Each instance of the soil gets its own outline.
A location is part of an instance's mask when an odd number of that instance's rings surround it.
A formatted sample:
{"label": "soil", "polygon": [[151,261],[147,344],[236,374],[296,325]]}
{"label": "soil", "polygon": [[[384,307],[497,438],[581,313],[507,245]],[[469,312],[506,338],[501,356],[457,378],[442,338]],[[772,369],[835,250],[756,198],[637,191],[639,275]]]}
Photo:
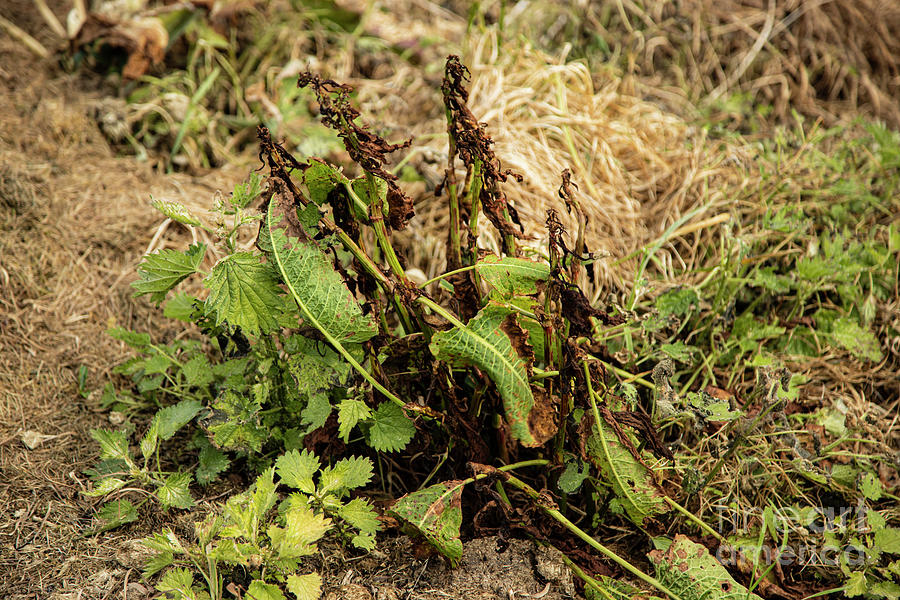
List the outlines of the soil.
{"label": "soil", "polygon": [[[141,552],[136,540],[165,525],[190,535],[191,523],[186,513],[143,512],[140,522],[97,536],[85,535],[98,502],[81,494],[88,480],[83,471],[95,462],[97,449],[88,431],[110,423],[92,391],[111,378],[111,369],[130,355],[127,349],[104,333],[112,323],[152,333],[161,340],[174,335],[154,305],[131,297],[135,266],[151,244],[183,245],[188,232],[160,226],[161,217],[149,206],[150,196],[201,205],[211,203],[215,191],[230,189],[244,172],[219,170],[196,176],[160,174],[130,157],[117,157],[101,133],[95,110],[101,95],[83,80],[63,72],[53,62],[39,61],[17,42],[0,36],[0,406],[0,597],[10,600],[116,598],[127,600],[155,597],[154,589],[141,578]],[[361,558],[345,558],[340,548],[322,549],[322,568],[328,599],[521,598],[557,599],[574,591],[571,577],[556,555],[527,541],[487,538],[467,543],[461,569],[450,570],[439,557],[419,559],[408,538],[396,538],[381,545],[386,549]],[[0,12],[51,49],[55,41],[27,1],[5,3]],[[200,511],[209,509],[224,492],[216,489],[199,502]],[[80,387],[77,375],[84,366],[88,377]]]}

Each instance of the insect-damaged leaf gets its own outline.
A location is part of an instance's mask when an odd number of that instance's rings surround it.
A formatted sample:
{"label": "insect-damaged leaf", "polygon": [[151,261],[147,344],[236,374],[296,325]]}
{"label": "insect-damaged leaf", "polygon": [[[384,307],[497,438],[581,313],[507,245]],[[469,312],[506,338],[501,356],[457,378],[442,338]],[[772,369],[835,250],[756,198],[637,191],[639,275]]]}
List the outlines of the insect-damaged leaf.
{"label": "insect-damaged leaf", "polygon": [[521,357],[513,343],[519,337],[515,332],[525,335],[515,320],[515,314],[507,308],[490,302],[463,328],[457,328],[434,334],[430,349],[435,357],[452,365],[475,366],[485,372],[494,382],[502,398],[506,417],[514,437],[527,446],[539,445],[528,426],[528,418],[535,401],[528,381],[528,369],[530,365]]}
{"label": "insect-damaged leaf", "polygon": [[545,263],[519,258],[490,255],[477,263],[476,269],[480,276],[503,298],[525,295],[532,295],[538,293],[538,282],[548,280],[550,273],[550,267]]}
{"label": "insect-damaged leaf", "polygon": [[464,480],[451,480],[410,493],[397,500],[391,508],[392,513],[412,526],[431,544],[450,561],[451,565],[457,566],[462,555],[462,543],[459,538],[460,526],[462,522],[461,495],[464,484]]}
{"label": "insect-damaged leaf", "polygon": [[643,527],[645,518],[667,512],[670,508],[663,498],[664,494],[654,480],[650,471],[623,445],[610,425],[601,420],[599,433],[592,416],[588,414],[582,420],[580,430],[583,454],[599,471],[603,479],[610,484],[616,496],[613,506],[621,508],[633,522]]}
{"label": "insect-damaged leaf", "polygon": [[759,596],[751,593],[743,586],[735,581],[726,569],[716,558],[711,555],[706,547],[693,541],[679,533],[666,551],[656,550],[649,552],[648,557],[654,567],[656,577],[666,586],[685,600],[762,600]]}
{"label": "insect-damaged leaf", "polygon": [[275,215],[275,202],[270,202],[267,220],[274,261],[291,295],[297,303],[305,320],[312,326],[329,335],[339,342],[360,342],[368,340],[377,333],[377,325],[372,317],[363,314],[361,308],[321,248],[312,241],[306,241],[288,235],[281,217]]}

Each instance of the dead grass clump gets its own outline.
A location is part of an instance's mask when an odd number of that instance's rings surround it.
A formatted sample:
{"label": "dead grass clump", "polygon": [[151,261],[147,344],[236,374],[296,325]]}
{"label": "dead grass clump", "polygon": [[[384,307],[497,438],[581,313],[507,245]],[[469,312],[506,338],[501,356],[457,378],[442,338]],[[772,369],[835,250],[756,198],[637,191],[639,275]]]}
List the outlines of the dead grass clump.
{"label": "dead grass clump", "polygon": [[[590,250],[612,256],[594,263],[599,283],[621,290],[630,288],[634,278],[635,260],[622,260],[651,242],[691,211],[695,211],[676,234],[708,229],[727,220],[731,186],[736,189],[742,183],[741,164],[748,159],[748,148],[712,142],[677,116],[621,91],[621,80],[610,71],[592,73],[582,62],[567,62],[565,53],[554,57],[528,46],[508,45],[501,48],[496,34],[489,32],[474,39],[465,61],[472,73],[470,107],[495,141],[494,150],[504,166],[524,175],[524,184],[506,184],[505,191],[521,216],[535,247],[546,247],[545,212],[552,207],[563,213],[564,224],[574,235],[575,223],[557,196],[562,170],[570,168],[589,218],[586,239]],[[442,247],[446,233],[446,210],[423,206],[419,210],[436,242],[425,247]],[[673,268],[691,260],[687,253],[661,252],[664,275],[672,275]],[[434,155],[446,154],[445,137],[430,143]]]}
{"label": "dead grass clump", "polygon": [[623,59],[629,74],[638,75],[642,84],[666,88],[678,96],[677,88],[688,89],[687,104],[699,101],[708,103],[737,94],[748,94],[755,104],[772,105],[776,119],[787,122],[793,109],[824,121],[830,125],[860,113],[881,119],[895,127],[900,126],[900,107],[896,100],[900,91],[900,5],[886,0],[859,0],[852,2],[824,0],[680,0],[675,2],[654,0],[643,3],[621,2],[618,11],[593,10],[587,20],[610,40],[626,39]]}

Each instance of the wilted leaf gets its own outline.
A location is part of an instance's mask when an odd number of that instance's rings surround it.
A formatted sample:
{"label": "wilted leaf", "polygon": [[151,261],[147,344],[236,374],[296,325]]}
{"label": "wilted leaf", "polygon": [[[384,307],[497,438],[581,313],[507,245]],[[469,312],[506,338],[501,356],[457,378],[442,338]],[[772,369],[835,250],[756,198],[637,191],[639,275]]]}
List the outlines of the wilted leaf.
{"label": "wilted leaf", "polygon": [[610,425],[601,420],[599,432],[592,416],[586,414],[581,423],[581,431],[583,447],[588,459],[598,470],[603,480],[610,484],[616,496],[616,502],[633,522],[643,527],[646,518],[668,512],[669,507],[663,498],[664,494],[659,488],[648,469],[623,445]]}
{"label": "wilted leaf", "polygon": [[499,257],[495,255],[489,255],[476,264],[476,270],[479,274],[502,298],[507,299],[518,296],[538,294],[538,282],[549,280],[550,268],[548,264],[515,257]]}
{"label": "wilted leaf", "polygon": [[462,480],[453,480],[431,486],[406,495],[396,501],[391,508],[391,512],[415,528],[431,544],[450,561],[451,565],[457,566],[462,555],[463,547],[458,535],[462,521],[461,495],[464,484]]}
{"label": "wilted leaf", "polygon": [[454,366],[476,366],[490,376],[494,382],[503,400],[506,418],[509,423],[513,436],[525,445],[535,445],[536,441],[529,428],[528,417],[535,402],[528,381],[527,365],[517,352],[509,335],[503,330],[506,319],[515,319],[514,314],[507,308],[490,302],[464,327],[436,333],[430,346],[432,352],[437,359],[445,361]]}

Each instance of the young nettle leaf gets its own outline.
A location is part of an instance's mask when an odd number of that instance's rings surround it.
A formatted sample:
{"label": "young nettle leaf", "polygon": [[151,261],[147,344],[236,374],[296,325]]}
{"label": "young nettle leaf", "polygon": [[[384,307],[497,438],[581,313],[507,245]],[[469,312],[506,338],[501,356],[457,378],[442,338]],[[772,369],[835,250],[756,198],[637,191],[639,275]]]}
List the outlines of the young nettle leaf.
{"label": "young nettle leaf", "polygon": [[315,242],[301,240],[288,234],[282,217],[275,215],[275,202],[270,202],[267,223],[271,240],[274,261],[291,295],[300,309],[302,317],[312,326],[328,335],[339,343],[367,341],[377,333],[377,325],[372,315],[364,315],[361,308],[333,266],[329,258]]}
{"label": "young nettle leaf", "polygon": [[170,591],[181,595],[176,598],[197,599],[200,597],[193,589],[193,576],[190,570],[186,568],[172,568],[165,574],[157,585],[157,590],[165,593]]}
{"label": "young nettle leaf", "polygon": [[182,252],[166,249],[146,256],[144,260],[138,267],[139,280],[131,284],[136,289],[135,297],[151,293],[151,300],[157,304],[161,302],[172,288],[189,276],[196,272],[205,254],[206,247],[202,242],[190,246],[186,251]]}
{"label": "young nettle leaf", "polygon": [[258,453],[269,436],[268,431],[260,425],[259,414],[261,406],[254,398],[231,390],[227,390],[216,399],[213,405],[213,413],[206,424],[206,428],[213,436],[214,443],[220,447],[242,449],[249,449]]}
{"label": "young nettle leaf", "polygon": [[395,452],[403,449],[415,436],[416,429],[411,419],[407,417],[402,408],[391,402],[384,402],[379,405],[371,419],[371,423],[366,432],[368,444],[377,451],[388,452]]}
{"label": "young nettle leaf", "polygon": [[263,190],[263,177],[257,173],[252,173],[246,182],[236,184],[230,197],[229,202],[233,207],[242,209],[247,207],[252,201],[259,197]]}
{"label": "young nettle leaf", "polygon": [[180,203],[169,200],[155,199],[150,202],[152,206],[167,217],[175,221],[186,225],[197,226],[201,224],[198,218],[193,215]]}
{"label": "young nettle leaf", "polygon": [[157,497],[164,508],[174,507],[184,509],[190,508],[193,504],[193,499],[189,490],[189,486],[193,476],[189,473],[185,472],[183,473],[176,473],[167,477],[163,485],[158,488],[156,492]]}
{"label": "young nettle leaf", "polygon": [[845,317],[839,317],[832,322],[829,332],[832,338],[839,346],[847,350],[857,358],[874,362],[878,362],[882,360],[883,355],[877,338],[871,331],[861,326],[853,319]]}
{"label": "young nettle leaf", "polygon": [[187,322],[191,322],[191,317],[196,308],[195,306],[196,298],[183,292],[178,292],[164,305],[163,312],[165,317]]}
{"label": "young nettle leaf", "polygon": [[243,331],[253,335],[270,333],[279,327],[278,318],[283,309],[284,303],[279,296],[281,292],[274,272],[270,266],[261,262],[259,256],[246,252],[239,252],[228,256],[218,262],[203,283],[211,290],[205,304],[206,313],[215,315],[215,325],[219,325],[224,321],[233,327],[240,327]]}
{"label": "young nettle leaf", "polygon": [[339,507],[337,514],[347,523],[358,530],[365,535],[370,535],[374,543],[374,535],[381,530],[381,525],[373,508],[367,501],[361,498],[356,498]]}
{"label": "young nettle leaf", "polygon": [[687,314],[692,310],[699,306],[700,300],[696,291],[691,288],[675,288],[659,296],[656,300],[655,305],[661,317],[676,316],[682,316]]}
{"label": "young nettle leaf", "polygon": [[476,269],[480,276],[504,299],[510,299],[517,296],[537,295],[539,282],[548,281],[550,274],[550,266],[545,263],[507,256],[501,257],[494,255],[489,255],[476,264]]}
{"label": "young nettle leaf", "polygon": [[213,382],[215,378],[209,360],[202,354],[198,354],[190,359],[182,365],[181,371],[188,386],[199,388],[204,388]]}
{"label": "young nettle leaf", "polygon": [[118,432],[100,429],[94,429],[89,431],[91,436],[100,446],[100,458],[104,460],[109,459],[122,461],[133,467],[133,460],[130,453],[125,433],[120,431]]}
{"label": "young nettle leaf", "polygon": [[81,492],[86,496],[91,497],[99,497],[104,496],[123,487],[127,482],[119,478],[113,477],[107,477],[102,479],[90,490]]}
{"label": "young nettle leaf", "polygon": [[318,494],[323,496],[327,494],[340,494],[346,490],[350,490],[364,486],[370,481],[373,474],[373,463],[366,457],[351,457],[340,460],[332,467],[327,467],[321,471],[318,489]]}
{"label": "young nettle leaf", "polygon": [[200,450],[198,458],[199,462],[195,475],[198,484],[205,486],[217,478],[219,474],[227,470],[231,463],[230,458],[223,452],[208,443]]}
{"label": "young nettle leaf", "polygon": [[276,460],[276,471],[282,483],[299,490],[304,493],[312,495],[315,491],[315,485],[313,481],[314,474],[319,470],[320,464],[319,459],[306,449],[301,452],[293,449]]}
{"label": "young nettle leaf", "polygon": [[303,575],[291,575],[287,577],[286,585],[289,592],[293,594],[297,600],[316,600],[321,596],[322,577],[317,573],[310,573]]}
{"label": "young nettle leaf", "polygon": [[166,407],[158,411],[154,418],[153,423],[156,428],[156,432],[161,440],[168,440],[180,429],[189,422],[199,413],[203,406],[198,400],[185,399],[175,405]]}
{"label": "young nettle leaf", "polygon": [[657,579],[685,600],[762,600],[759,596],[751,593],[743,586],[735,581],[727,570],[716,558],[711,555],[706,547],[693,541],[679,533],[666,551],[654,550],[649,553],[648,557],[653,565]]}
{"label": "young nettle leaf", "polygon": [[518,327],[515,314],[506,307],[490,302],[464,327],[436,333],[430,346],[432,355],[454,366],[475,366],[487,373],[494,382],[503,400],[506,418],[514,437],[528,447],[537,443],[529,428],[528,417],[535,401],[528,381],[528,365],[518,353],[508,333],[511,328]]}
{"label": "young nettle leaf", "polygon": [[281,590],[275,585],[266,583],[261,580],[253,580],[248,588],[244,597],[250,600],[285,600],[285,597]]}
{"label": "young nettle leaf", "polygon": [[571,494],[577,491],[581,486],[583,482],[589,476],[589,470],[588,465],[579,463],[580,461],[566,462],[566,466],[558,481],[559,490],[567,494]]}
{"label": "young nettle leaf", "polygon": [[647,467],[635,458],[628,448],[624,447],[610,425],[601,421],[599,430],[592,416],[588,414],[583,417],[580,429],[585,451],[590,462],[597,468],[602,479],[610,484],[617,498],[611,503],[614,509],[624,510],[630,520],[642,527],[646,518],[668,512],[670,508],[663,498],[664,494],[655,481]]}
{"label": "young nettle leaf", "polygon": [[150,346],[151,342],[150,334],[134,332],[120,327],[113,327],[106,331],[107,335],[113,338],[123,342],[132,348],[138,350],[143,350]]}
{"label": "young nettle leaf", "polygon": [[372,416],[372,411],[363,400],[347,398],[341,401],[338,407],[339,435],[345,443],[348,441],[350,432],[359,422],[368,419]]}
{"label": "young nettle leaf", "polygon": [[97,517],[100,521],[100,525],[92,531],[95,533],[101,533],[121,526],[128,523],[136,521],[138,518],[137,510],[129,500],[116,500],[105,504],[97,513]]}
{"label": "young nettle leaf", "polygon": [[463,480],[453,480],[431,486],[406,495],[396,501],[392,507],[390,512],[410,525],[451,562],[451,566],[457,566],[462,555],[463,548],[459,536],[462,521],[461,496],[464,485]]}
{"label": "young nettle leaf", "polygon": [[267,530],[270,541],[280,560],[292,561],[302,557],[314,554],[317,549],[316,543],[332,528],[332,521],[320,514],[314,513],[312,509],[299,503],[294,503],[284,514],[284,528],[272,524]]}

